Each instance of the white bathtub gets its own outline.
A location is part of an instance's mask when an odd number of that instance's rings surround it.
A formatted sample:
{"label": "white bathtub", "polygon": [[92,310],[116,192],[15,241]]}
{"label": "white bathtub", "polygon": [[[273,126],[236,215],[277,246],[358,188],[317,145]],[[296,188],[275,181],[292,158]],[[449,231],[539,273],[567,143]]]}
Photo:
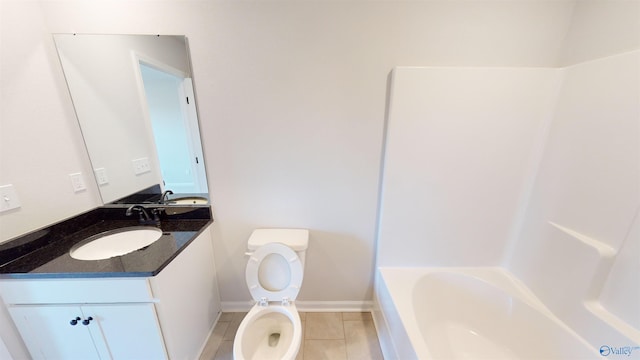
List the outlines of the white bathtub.
{"label": "white bathtub", "polygon": [[379,268],[376,275],[376,292],[374,318],[386,359],[594,359],[601,358],[597,351],[549,312],[530,291],[509,273],[499,268]]}

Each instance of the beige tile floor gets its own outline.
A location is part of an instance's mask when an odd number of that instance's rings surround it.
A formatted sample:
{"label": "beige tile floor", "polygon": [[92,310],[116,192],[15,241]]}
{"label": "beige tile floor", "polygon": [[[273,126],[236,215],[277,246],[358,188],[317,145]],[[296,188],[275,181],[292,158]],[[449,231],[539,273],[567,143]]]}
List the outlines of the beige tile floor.
{"label": "beige tile floor", "polygon": [[[320,360],[324,359],[339,360],[379,360],[383,359],[371,314],[367,312],[347,312],[341,313],[315,312],[300,313],[303,326],[303,341],[296,360]],[[207,343],[199,360],[233,360],[232,351],[235,334],[246,313],[223,313]]]}

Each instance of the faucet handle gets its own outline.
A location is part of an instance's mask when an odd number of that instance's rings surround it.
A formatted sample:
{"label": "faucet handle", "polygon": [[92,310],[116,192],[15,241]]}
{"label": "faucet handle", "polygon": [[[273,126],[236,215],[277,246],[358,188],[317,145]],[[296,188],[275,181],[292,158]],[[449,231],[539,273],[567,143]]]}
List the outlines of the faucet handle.
{"label": "faucet handle", "polygon": [[148,211],[148,209],[141,205],[132,205],[126,210],[125,215],[127,216],[131,216],[134,210],[138,212],[139,218],[139,222],[142,224],[146,224],[152,222],[159,222],[159,218],[156,212],[151,208],[151,212],[154,218],[152,219]]}
{"label": "faucet handle", "polygon": [[161,207],[157,207],[150,210],[153,216],[153,220],[158,223],[160,222],[160,214],[165,211],[165,208]]}

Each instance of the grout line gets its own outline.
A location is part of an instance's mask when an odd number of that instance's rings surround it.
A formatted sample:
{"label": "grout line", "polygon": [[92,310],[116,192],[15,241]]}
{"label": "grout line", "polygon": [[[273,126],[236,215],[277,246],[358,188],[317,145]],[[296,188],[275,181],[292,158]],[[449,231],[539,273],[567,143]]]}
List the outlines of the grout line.
{"label": "grout line", "polygon": [[345,359],[348,360],[349,360],[349,354],[346,336],[346,330],[344,317],[344,313],[341,312],[340,315],[341,315],[343,331],[343,339],[344,343]]}

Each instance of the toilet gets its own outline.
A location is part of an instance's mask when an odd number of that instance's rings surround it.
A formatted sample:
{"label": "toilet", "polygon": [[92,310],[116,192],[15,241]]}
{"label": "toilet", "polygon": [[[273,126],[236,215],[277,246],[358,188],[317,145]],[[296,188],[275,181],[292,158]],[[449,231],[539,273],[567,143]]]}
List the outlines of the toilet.
{"label": "toilet", "polygon": [[248,259],[245,276],[248,288],[256,303],[242,321],[236,333],[233,348],[233,356],[235,360],[295,360],[302,341],[302,324],[294,302],[302,284],[306,250],[308,246],[309,232],[305,229],[255,229],[248,240]]}

